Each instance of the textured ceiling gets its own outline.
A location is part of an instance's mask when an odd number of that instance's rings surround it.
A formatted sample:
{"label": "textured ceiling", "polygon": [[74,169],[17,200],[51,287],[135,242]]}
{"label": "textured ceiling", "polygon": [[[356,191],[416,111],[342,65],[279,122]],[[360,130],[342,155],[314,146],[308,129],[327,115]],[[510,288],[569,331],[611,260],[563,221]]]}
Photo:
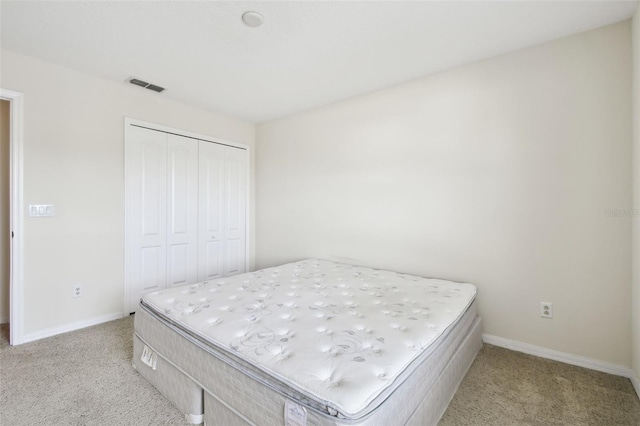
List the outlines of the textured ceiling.
{"label": "textured ceiling", "polygon": [[[412,2],[392,1],[348,2],[299,2],[73,1],[15,2],[3,0],[0,4],[1,47],[123,83],[130,75],[166,87],[168,91],[157,95],[176,99],[214,111],[256,122],[261,122],[327,104],[467,63],[630,18],[638,3],[634,1],[592,1]],[[264,26],[250,29],[241,22],[242,12],[254,10],[264,15]]]}

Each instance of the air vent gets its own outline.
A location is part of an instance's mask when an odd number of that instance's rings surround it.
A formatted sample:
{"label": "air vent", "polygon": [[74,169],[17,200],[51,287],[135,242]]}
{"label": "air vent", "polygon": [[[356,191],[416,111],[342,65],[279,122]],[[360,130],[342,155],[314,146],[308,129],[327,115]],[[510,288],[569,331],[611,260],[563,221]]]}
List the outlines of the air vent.
{"label": "air vent", "polygon": [[149,83],[133,78],[129,80],[131,84],[137,85],[143,87],[147,87]]}
{"label": "air vent", "polygon": [[161,92],[165,90],[165,88],[156,85],[150,84],[147,86],[146,87],[147,89],[152,90],[157,92]]}
{"label": "air vent", "polygon": [[160,93],[167,89],[144,81],[136,78],[131,77],[133,78],[126,80],[132,84]]}

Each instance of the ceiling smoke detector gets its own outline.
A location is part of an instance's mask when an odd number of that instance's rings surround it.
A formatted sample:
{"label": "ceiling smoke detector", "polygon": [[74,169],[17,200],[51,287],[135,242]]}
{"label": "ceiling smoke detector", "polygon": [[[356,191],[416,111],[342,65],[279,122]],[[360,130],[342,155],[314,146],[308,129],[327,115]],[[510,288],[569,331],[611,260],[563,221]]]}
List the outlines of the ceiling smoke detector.
{"label": "ceiling smoke detector", "polygon": [[247,26],[252,27],[257,27],[263,24],[263,17],[259,13],[252,11],[247,11],[249,12],[245,12],[242,16],[242,20]]}
{"label": "ceiling smoke detector", "polygon": [[134,77],[133,77],[126,80],[130,83],[150,90],[160,93],[167,89],[147,82],[141,80]]}

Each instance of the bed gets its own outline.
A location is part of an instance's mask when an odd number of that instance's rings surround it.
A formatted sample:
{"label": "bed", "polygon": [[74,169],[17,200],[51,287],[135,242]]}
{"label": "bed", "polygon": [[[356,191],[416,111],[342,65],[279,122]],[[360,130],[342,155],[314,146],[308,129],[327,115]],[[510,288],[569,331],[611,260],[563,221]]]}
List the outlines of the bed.
{"label": "bed", "polygon": [[187,421],[194,424],[224,425],[436,425],[481,346],[481,321],[476,312],[476,288],[471,284],[432,279],[315,259],[311,259],[239,275],[151,293],[142,298],[134,320],[134,367],[186,416]]}

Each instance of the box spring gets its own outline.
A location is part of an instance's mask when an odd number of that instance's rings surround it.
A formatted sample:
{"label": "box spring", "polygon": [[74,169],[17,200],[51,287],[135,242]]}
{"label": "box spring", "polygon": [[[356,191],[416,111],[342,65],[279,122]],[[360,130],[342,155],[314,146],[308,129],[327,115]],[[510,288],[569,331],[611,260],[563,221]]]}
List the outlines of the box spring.
{"label": "box spring", "polygon": [[[233,425],[237,424],[284,425],[284,405],[287,398],[220,360],[188,338],[160,321],[144,309],[140,309],[135,316],[135,333],[136,351],[134,355],[134,362],[139,372],[185,415],[190,422],[196,424],[203,414],[207,425]],[[481,320],[476,315],[476,303],[474,302],[452,331],[443,340],[425,363],[396,390],[381,406],[368,416],[357,421],[341,419],[308,409],[308,425],[397,425],[401,424],[436,425],[481,346]],[[145,344],[159,356],[156,370],[152,370],[140,360],[140,355]]]}

